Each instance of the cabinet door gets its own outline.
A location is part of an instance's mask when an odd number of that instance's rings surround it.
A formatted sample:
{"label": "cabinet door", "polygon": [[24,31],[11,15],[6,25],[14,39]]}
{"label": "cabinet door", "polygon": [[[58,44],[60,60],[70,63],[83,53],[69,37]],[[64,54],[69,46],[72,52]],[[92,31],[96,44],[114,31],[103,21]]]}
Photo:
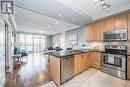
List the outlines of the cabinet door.
{"label": "cabinet door", "polygon": [[94,52],[91,52],[90,55],[90,66],[93,66],[94,64]]}
{"label": "cabinet door", "polygon": [[57,85],[60,85],[60,58],[57,58],[53,56],[50,58],[50,75],[53,80],[54,80]]}
{"label": "cabinet door", "polygon": [[85,35],[86,41],[93,41],[94,39],[94,31],[95,33],[94,28],[94,24],[89,24],[91,25],[87,25],[85,31]]}
{"label": "cabinet door", "polygon": [[115,19],[115,29],[127,29],[128,28],[127,23],[127,14],[122,14],[124,15],[116,16]]}
{"label": "cabinet door", "polygon": [[130,41],[130,13],[128,13],[128,38]]}
{"label": "cabinet door", "polygon": [[85,69],[88,69],[90,66],[90,53],[85,53],[86,57],[86,58],[85,62],[86,60]]}
{"label": "cabinet door", "polygon": [[85,54],[81,54],[81,58],[80,67],[80,72],[84,71],[86,68],[86,55]]}
{"label": "cabinet door", "polygon": [[130,79],[130,56],[128,56],[127,61],[127,78]]}
{"label": "cabinet door", "polygon": [[110,18],[112,19],[108,19],[104,21],[104,32],[110,31],[114,29],[114,18]]}
{"label": "cabinet door", "polygon": [[80,73],[81,60],[81,56],[82,55],[78,54],[73,57],[75,57],[74,61],[75,65],[75,75]]}
{"label": "cabinet door", "polygon": [[102,41],[103,39],[104,26],[104,21],[100,22],[95,23],[95,35],[94,33],[95,37],[95,40]]}
{"label": "cabinet door", "polygon": [[98,69],[102,68],[101,67],[101,53],[97,52],[95,52],[94,55],[94,62],[93,66]]}

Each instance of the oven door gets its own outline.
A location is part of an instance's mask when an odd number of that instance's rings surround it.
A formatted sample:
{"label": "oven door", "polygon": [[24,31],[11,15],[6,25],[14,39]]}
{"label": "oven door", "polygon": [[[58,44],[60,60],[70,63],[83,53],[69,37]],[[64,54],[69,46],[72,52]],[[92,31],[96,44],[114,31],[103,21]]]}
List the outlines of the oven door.
{"label": "oven door", "polygon": [[109,68],[117,69],[122,71],[126,71],[126,64],[125,66],[126,62],[126,56],[124,55],[120,55],[110,54],[104,53],[102,56],[102,66],[111,67]]}

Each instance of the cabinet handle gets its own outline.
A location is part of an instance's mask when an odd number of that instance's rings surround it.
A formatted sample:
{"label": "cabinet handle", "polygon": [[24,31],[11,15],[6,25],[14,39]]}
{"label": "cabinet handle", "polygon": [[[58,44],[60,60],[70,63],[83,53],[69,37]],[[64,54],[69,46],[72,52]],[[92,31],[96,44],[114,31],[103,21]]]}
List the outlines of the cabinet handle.
{"label": "cabinet handle", "polygon": [[83,55],[81,55],[81,58],[83,58]]}

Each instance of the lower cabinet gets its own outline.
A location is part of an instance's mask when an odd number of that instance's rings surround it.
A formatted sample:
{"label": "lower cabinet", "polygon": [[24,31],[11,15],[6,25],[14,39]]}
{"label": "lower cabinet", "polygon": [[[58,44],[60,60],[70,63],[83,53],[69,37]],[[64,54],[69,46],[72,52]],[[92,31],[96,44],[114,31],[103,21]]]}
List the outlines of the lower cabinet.
{"label": "lower cabinet", "polygon": [[75,75],[78,74],[83,71],[87,69],[88,67],[89,69],[90,64],[90,60],[89,53],[81,53],[83,54],[79,54],[75,55],[75,60],[74,58],[75,62]]}
{"label": "lower cabinet", "polygon": [[93,66],[95,68],[100,69],[101,67],[101,53],[97,52],[91,52],[91,66]]}
{"label": "lower cabinet", "polygon": [[99,52],[87,52],[89,53],[76,54],[75,56],[75,60],[74,58],[75,62],[75,75],[80,73],[81,72],[85,70],[91,66],[95,68],[100,69],[101,67],[101,53]]}
{"label": "lower cabinet", "polygon": [[127,78],[130,79],[130,56],[128,56],[127,59]]}
{"label": "lower cabinet", "polygon": [[78,54],[74,56],[74,59],[75,69],[74,68],[75,72],[74,70],[75,75],[80,73],[81,70],[80,65],[81,67],[81,54]]}
{"label": "lower cabinet", "polygon": [[50,58],[50,75],[53,81],[59,86],[60,84],[60,58],[59,58],[52,56]]}

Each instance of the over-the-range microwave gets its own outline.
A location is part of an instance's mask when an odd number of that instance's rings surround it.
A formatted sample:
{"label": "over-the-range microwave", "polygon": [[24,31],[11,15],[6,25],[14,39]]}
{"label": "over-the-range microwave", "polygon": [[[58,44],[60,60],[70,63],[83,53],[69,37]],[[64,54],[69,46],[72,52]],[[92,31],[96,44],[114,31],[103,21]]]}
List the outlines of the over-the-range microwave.
{"label": "over-the-range microwave", "polygon": [[108,32],[104,32],[104,40],[105,42],[118,41],[127,41],[128,39],[128,30],[126,29],[121,29],[119,30],[113,30]]}

